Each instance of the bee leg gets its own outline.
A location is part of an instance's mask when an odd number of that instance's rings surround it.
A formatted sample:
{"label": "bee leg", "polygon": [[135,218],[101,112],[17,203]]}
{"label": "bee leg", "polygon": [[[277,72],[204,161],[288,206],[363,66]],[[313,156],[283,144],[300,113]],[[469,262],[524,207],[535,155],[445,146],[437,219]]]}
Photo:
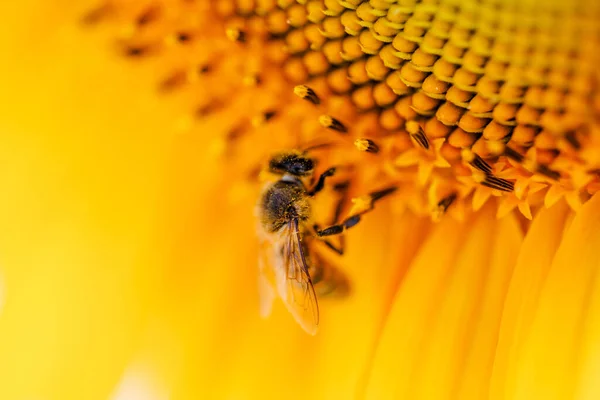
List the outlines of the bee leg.
{"label": "bee leg", "polygon": [[344,254],[344,248],[343,246],[338,248],[329,241],[327,240],[323,240],[323,241],[326,245],[329,248],[336,252],[337,254],[342,255]]}
{"label": "bee leg", "polygon": [[328,236],[336,235],[341,233],[345,230],[350,228],[356,225],[360,220],[360,215],[355,215],[348,218],[339,224],[333,225],[321,230],[317,230],[317,236],[321,237]]}
{"label": "bee leg", "polygon": [[[330,225],[334,225],[340,219],[346,199],[346,195],[348,191],[350,183],[349,181],[345,181],[337,184],[332,188],[337,192],[340,193],[340,197],[337,202],[335,208],[333,217],[329,223]],[[331,241],[322,238],[321,240],[328,247],[339,255],[343,255],[345,247],[345,237],[342,235],[340,235],[338,245],[333,244]],[[313,227],[315,233],[320,230],[320,226],[316,223]]]}
{"label": "bee leg", "polygon": [[[323,242],[327,247],[335,252],[340,255],[343,255],[344,253],[345,244],[343,240],[343,236],[340,236],[340,244],[341,245],[337,246],[330,241],[321,237],[319,238],[321,242]],[[313,227],[314,233],[318,236],[319,236],[318,232],[321,231],[321,230],[318,224],[315,224]]]}
{"label": "bee leg", "polygon": [[343,255],[344,253],[344,246],[343,240],[340,247],[337,247],[329,241],[325,239],[322,239],[326,246],[335,252],[340,255]]}
{"label": "bee leg", "polygon": [[398,188],[394,187],[390,187],[379,191],[372,192],[362,200],[366,203],[365,209],[349,217],[339,224],[335,224],[321,230],[320,229],[316,231],[318,237],[337,235],[359,223],[362,215],[374,209],[374,203],[378,200],[394,192]]}
{"label": "bee leg", "polygon": [[324,188],[324,184],[327,177],[333,176],[337,168],[333,167],[327,170],[320,175],[318,180],[315,186],[308,193],[309,196],[313,196]]}
{"label": "bee leg", "polygon": [[318,237],[320,241],[324,243],[328,248],[332,250],[339,255],[343,255],[344,254],[345,244],[344,237],[343,235],[339,236],[340,240],[338,245],[333,244],[330,240],[325,239],[319,236],[318,232],[321,231],[320,226],[316,223],[313,227],[314,234]]}

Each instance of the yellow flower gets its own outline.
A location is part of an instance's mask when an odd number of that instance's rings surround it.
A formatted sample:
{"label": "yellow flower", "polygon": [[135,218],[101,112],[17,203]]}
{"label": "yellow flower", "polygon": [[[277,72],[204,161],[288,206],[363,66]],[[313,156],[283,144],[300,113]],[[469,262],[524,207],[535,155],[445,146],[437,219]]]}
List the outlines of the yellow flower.
{"label": "yellow flower", "polygon": [[[0,399],[244,399],[249,398],[488,399],[595,399],[600,397],[598,254],[594,247],[600,242],[599,156],[597,47],[600,43],[600,8],[593,0],[563,1],[261,0],[174,1],[118,0],[80,3],[27,1],[0,5],[4,34],[0,36],[2,101],[0,128]],[[268,319],[259,318],[254,207],[262,186],[259,170],[274,150],[306,147],[322,143],[334,144],[316,151],[319,171],[331,165],[351,165],[344,175],[352,181],[346,215],[368,206],[367,192],[395,184],[399,189],[347,233],[347,252],[335,261],[352,286],[348,298],[320,298],[321,322],[317,336],[305,335],[279,301]],[[328,206],[317,207],[317,217],[326,221]],[[320,101],[304,101],[311,89]],[[331,189],[321,198],[334,198]]]}

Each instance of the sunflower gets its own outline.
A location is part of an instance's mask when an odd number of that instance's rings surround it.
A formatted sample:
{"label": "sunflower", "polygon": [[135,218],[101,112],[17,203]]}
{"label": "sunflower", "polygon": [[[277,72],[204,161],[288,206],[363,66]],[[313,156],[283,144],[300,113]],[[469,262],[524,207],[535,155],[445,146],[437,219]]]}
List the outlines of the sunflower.
{"label": "sunflower", "polygon": [[[4,34],[0,36],[2,105],[0,136],[0,399],[333,399],[599,399],[600,337],[598,277],[600,232],[599,81],[600,7],[596,1],[474,0],[104,0],[79,2],[25,0],[1,5]],[[347,233],[344,257],[331,257],[351,286],[347,297],[319,298],[322,319],[316,336],[306,335],[279,301],[268,319],[259,318],[258,263],[254,209],[262,186],[271,178],[262,168],[273,152],[322,146],[313,151],[319,173],[332,165],[345,166],[337,186],[328,184],[314,213],[325,222],[339,193],[329,186],[343,188],[342,217],[367,210],[373,204],[367,194],[390,185],[398,187]]]}

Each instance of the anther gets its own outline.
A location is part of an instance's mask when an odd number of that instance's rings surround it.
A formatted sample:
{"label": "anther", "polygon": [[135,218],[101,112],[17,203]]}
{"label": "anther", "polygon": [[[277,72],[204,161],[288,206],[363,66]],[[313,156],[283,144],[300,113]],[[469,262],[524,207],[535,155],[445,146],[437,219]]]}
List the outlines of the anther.
{"label": "anther", "polygon": [[256,86],[260,84],[261,80],[260,76],[256,75],[246,75],[248,76],[244,76],[242,81],[244,85],[248,87],[252,87]]}
{"label": "anther", "polygon": [[354,198],[350,199],[353,205],[350,211],[350,215],[361,215],[373,209],[374,207],[374,203],[382,198],[395,192],[398,188],[396,186],[392,186],[387,188],[369,193],[369,194]]}
{"label": "anther", "polygon": [[542,164],[538,164],[540,165],[537,165],[536,172],[541,174],[551,179],[556,180],[560,179],[561,176],[559,172],[551,169],[547,166]]}
{"label": "anther", "polygon": [[179,32],[175,35],[175,39],[180,43],[185,43],[190,41],[191,39],[191,34],[190,34],[186,32]]}
{"label": "anther", "polygon": [[406,121],[405,128],[413,140],[414,140],[422,147],[429,150],[429,142],[422,128],[418,122],[414,121]]}
{"label": "anther", "polygon": [[246,41],[246,36],[245,32],[239,29],[235,28],[228,28],[225,33],[228,39],[235,42],[239,42],[242,43]]}
{"label": "anther", "polygon": [[212,68],[210,64],[199,64],[201,65],[196,65],[190,68],[186,73],[186,78],[188,82],[193,84],[198,82],[200,77],[210,72]]}
{"label": "anther", "polygon": [[205,74],[210,72],[212,68],[210,64],[202,64],[197,67],[197,73],[200,74]]}
{"label": "anther", "polygon": [[435,221],[439,221],[446,212],[452,203],[456,200],[457,196],[456,193],[452,193],[439,201],[432,211],[432,219]]}
{"label": "anther", "polygon": [[359,138],[354,141],[354,145],[358,148],[358,150],[375,154],[379,152],[379,147],[375,142],[370,139],[363,138]]}
{"label": "anther", "polygon": [[90,25],[97,23],[109,15],[112,10],[112,6],[108,3],[100,6],[90,11],[82,17],[82,23]]}
{"label": "anther", "polygon": [[229,141],[235,141],[246,133],[245,129],[240,126],[236,126],[238,127],[234,127],[228,131],[226,135],[226,139]]}
{"label": "anther", "polygon": [[149,49],[148,47],[137,46],[133,46],[131,47],[127,47],[125,50],[125,55],[131,57],[138,57],[142,56],[147,53],[148,53]]}
{"label": "anther", "polygon": [[377,191],[373,192],[370,193],[370,196],[373,202],[374,202],[386,196],[395,192],[398,188],[399,187],[393,186]]}
{"label": "anther", "polygon": [[268,110],[252,118],[251,122],[252,126],[257,127],[258,127],[269,121],[271,119],[276,115],[276,112],[272,110]]}
{"label": "anther", "polygon": [[338,120],[328,115],[322,115],[319,117],[319,121],[322,126],[326,128],[334,130],[341,133],[347,133],[347,128]]}
{"label": "anther", "polygon": [[166,93],[170,92],[179,87],[185,83],[187,78],[185,71],[177,71],[170,76],[164,79],[159,85],[159,91]]}
{"label": "anther", "polygon": [[471,150],[466,148],[461,151],[461,155],[463,160],[468,163],[475,168],[489,175],[492,171],[492,167],[486,162],[477,154]]}
{"label": "anther", "polygon": [[295,87],[294,88],[294,94],[295,94],[301,98],[310,102],[316,105],[320,104],[320,99],[314,91],[314,90],[309,87],[305,85],[299,85]]}
{"label": "anther", "polygon": [[514,189],[514,183],[509,181],[505,179],[499,178],[489,174],[486,174],[485,179],[480,183],[483,185],[490,188],[506,192],[512,192]]}
{"label": "anther", "polygon": [[151,7],[146,10],[137,17],[136,22],[137,26],[142,26],[146,25],[155,20],[159,17],[160,12],[160,8],[156,6],[155,7]]}
{"label": "anther", "polygon": [[576,150],[580,150],[581,148],[581,144],[579,140],[577,138],[574,132],[570,131],[572,132],[568,132],[564,137],[569,144]]}
{"label": "anther", "polygon": [[507,146],[506,146],[504,150],[504,154],[509,158],[514,160],[518,162],[523,162],[524,158],[523,155],[522,155],[513,149]]}
{"label": "anther", "polygon": [[219,105],[215,102],[211,102],[211,103],[201,105],[197,107],[194,113],[194,115],[198,118],[203,118],[210,114],[216,110],[223,105]]}

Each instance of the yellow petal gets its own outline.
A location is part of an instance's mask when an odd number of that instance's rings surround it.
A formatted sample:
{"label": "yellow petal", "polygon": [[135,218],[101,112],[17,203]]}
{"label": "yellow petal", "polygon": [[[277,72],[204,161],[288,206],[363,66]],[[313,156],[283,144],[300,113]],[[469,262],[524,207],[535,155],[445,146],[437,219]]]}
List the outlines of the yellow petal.
{"label": "yellow petal", "polygon": [[426,162],[420,162],[418,169],[418,177],[417,181],[419,185],[423,186],[426,184],[430,177],[433,171],[434,167],[433,163],[424,161]]}
{"label": "yellow petal", "polygon": [[[484,399],[488,394],[494,359],[500,327],[500,322],[512,272],[512,268],[516,261],[518,253],[523,241],[523,236],[516,218],[506,218],[497,222],[497,226],[494,233],[493,249],[490,255],[489,267],[480,299],[478,301],[481,305],[473,327],[474,332],[466,359],[463,365],[458,399]],[[484,265],[478,266],[485,269]]]}
{"label": "yellow petal", "polygon": [[520,200],[524,198],[523,197],[529,185],[529,180],[521,179],[520,179],[515,182],[514,189],[514,193],[516,197]]}
{"label": "yellow petal", "polygon": [[[450,398],[453,392],[460,389],[478,399],[481,391],[485,392],[485,383],[491,371],[491,362],[494,352],[494,343],[484,336],[496,334],[497,326],[493,319],[498,318],[501,312],[497,300],[492,298],[491,306],[495,306],[494,312],[482,309],[486,283],[489,278],[491,255],[495,253],[493,241],[495,226],[489,209],[483,211],[472,227],[470,234],[466,237],[451,274],[446,281],[446,286],[442,292],[434,319],[427,329],[427,341],[421,349],[421,361],[417,363],[410,397],[418,399],[437,399]],[[462,382],[462,372],[467,360],[479,366],[477,373],[482,375],[482,387],[470,386],[468,382]],[[487,332],[485,325],[480,325],[482,312],[488,312],[492,314],[492,328]],[[501,268],[506,274],[506,267],[512,265],[512,258],[504,258],[496,268]],[[484,329],[479,343],[475,340],[478,328]],[[517,224],[513,221],[512,232],[518,232]],[[472,376],[465,375],[464,379],[471,380]],[[508,274],[500,280],[506,282]],[[478,349],[472,348],[475,344],[480,345]],[[511,246],[515,250],[519,247]]]}
{"label": "yellow petal", "polygon": [[591,400],[600,398],[600,385],[598,381],[598,376],[600,376],[600,348],[598,339],[600,336],[600,277],[598,273],[598,259],[596,259],[596,268],[595,275],[588,301],[589,306],[586,311],[584,326],[584,332],[581,337],[579,365],[578,372],[579,374],[577,387],[575,391],[577,399]]}
{"label": "yellow petal", "polygon": [[596,398],[599,391],[597,376],[591,378],[597,370],[598,362],[598,312],[600,304],[598,300],[598,271],[600,264],[597,248],[600,243],[600,196],[596,196],[583,206],[570,225],[555,256],[539,296],[538,306],[532,318],[530,333],[522,339],[522,347],[517,350],[515,357],[520,361],[507,371],[508,376],[515,376],[513,399],[571,399],[578,393],[588,398]]}
{"label": "yellow petal", "polygon": [[[477,387],[462,383],[461,368],[466,365],[469,371],[477,370],[484,375],[491,373],[491,363],[494,347],[493,334],[498,328],[493,318],[498,318],[501,311],[502,297],[507,283],[511,265],[520,242],[519,227],[513,219],[502,220],[497,227],[490,208],[485,208],[475,221],[467,223],[458,223],[448,219],[443,220],[431,234],[411,266],[399,289],[382,335],[373,365],[373,370],[366,390],[367,398],[379,399],[402,398],[431,398],[442,399],[458,390],[468,396],[475,396],[485,390],[485,386]],[[497,228],[501,232],[496,245],[492,239]],[[493,255],[496,260],[487,268],[482,267],[488,264]],[[487,285],[491,291],[486,294],[484,289]]]}
{"label": "yellow petal", "polygon": [[[206,238],[199,253],[196,241],[178,238],[172,262],[180,271],[173,274],[168,303],[157,319],[158,327],[169,327],[168,331],[145,344],[141,358],[162,376],[171,376],[167,381],[173,398],[278,398],[282,396],[291,399],[314,398],[352,398],[378,335],[382,320],[388,311],[391,297],[405,270],[396,266],[409,264],[429,226],[429,220],[408,215],[396,216],[392,221],[400,230],[382,222],[381,217],[389,218],[390,209],[382,202],[375,212],[367,215],[361,224],[349,231],[347,253],[340,261],[352,284],[352,296],[342,299],[322,298],[320,302],[321,322],[317,337],[310,337],[301,330],[278,299],[275,303],[272,315],[266,320],[260,319],[256,275],[258,257],[252,247],[238,247],[236,251],[229,251],[233,243],[223,239],[229,235],[232,226],[238,227],[240,235],[249,238],[255,237],[252,210],[246,206],[224,218],[221,225],[213,227],[214,239]],[[182,358],[169,358],[168,354],[177,353],[182,345],[186,352]],[[217,268],[201,269],[193,267],[202,263]],[[173,376],[173,371],[179,371],[179,376]]]}
{"label": "yellow petal", "polygon": [[8,61],[0,64],[0,85],[3,89],[2,114],[0,121],[0,188],[3,194],[0,200],[0,274],[4,277],[5,303],[0,320],[0,399],[40,398],[47,399],[106,398],[112,393],[137,345],[156,297],[162,260],[161,253],[163,191],[166,180],[165,167],[169,159],[171,119],[149,84],[151,75],[121,64],[94,39],[83,36],[77,23],[79,14],[53,4],[28,4],[24,2],[18,5],[19,16],[1,9],[4,19],[0,49]]}
{"label": "yellow petal", "polygon": [[519,202],[515,195],[510,195],[502,198],[499,202],[498,208],[497,210],[496,217],[500,219],[507,216],[518,206]]}
{"label": "yellow petal", "polygon": [[542,210],[534,220],[523,243],[522,249],[519,255],[506,298],[498,342],[490,392],[491,399],[500,399],[509,398],[515,386],[514,376],[507,376],[507,370],[514,371],[515,366],[518,361],[515,357],[530,329],[531,318],[535,312],[537,305],[539,293],[544,282],[555,252],[562,238],[563,228],[568,210],[565,204],[561,202],[548,210]]}
{"label": "yellow petal", "polygon": [[489,188],[483,187],[479,187],[475,189],[472,200],[472,206],[474,211],[476,211],[480,210],[490,197],[491,195],[491,191]]}
{"label": "yellow petal", "polygon": [[529,220],[532,220],[533,217],[532,216],[530,207],[529,203],[525,201],[522,201],[518,203],[518,208],[522,215]]}
{"label": "yellow petal", "polygon": [[398,167],[406,167],[414,165],[418,165],[422,158],[422,152],[418,148],[414,148],[405,151],[394,160],[394,164]]}
{"label": "yellow petal", "polygon": [[546,194],[544,201],[545,207],[548,208],[552,207],[559,200],[565,195],[565,190],[558,184],[554,184],[556,185],[551,185]]}
{"label": "yellow petal", "polygon": [[[439,299],[437,293],[443,289],[445,276],[453,264],[461,242],[460,237],[466,228],[451,219],[445,219],[434,229],[412,264],[397,293],[379,342],[366,392],[366,397],[376,399],[392,399],[408,390],[412,377],[412,370],[420,355],[420,347],[423,341],[422,335],[426,330]],[[435,253],[436,260],[432,264],[432,258]]]}
{"label": "yellow petal", "polygon": [[571,191],[565,194],[565,198],[567,202],[572,209],[576,211],[579,211],[583,204],[583,203],[580,192],[575,190],[576,191]]}

